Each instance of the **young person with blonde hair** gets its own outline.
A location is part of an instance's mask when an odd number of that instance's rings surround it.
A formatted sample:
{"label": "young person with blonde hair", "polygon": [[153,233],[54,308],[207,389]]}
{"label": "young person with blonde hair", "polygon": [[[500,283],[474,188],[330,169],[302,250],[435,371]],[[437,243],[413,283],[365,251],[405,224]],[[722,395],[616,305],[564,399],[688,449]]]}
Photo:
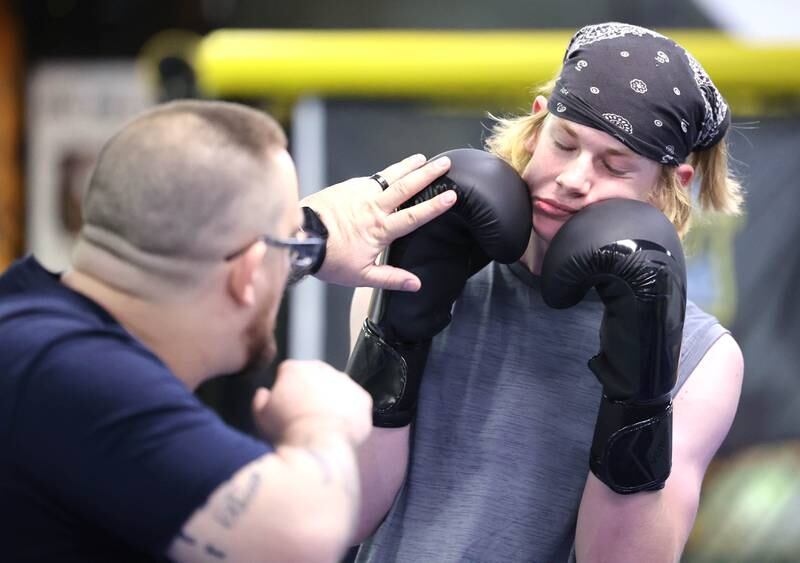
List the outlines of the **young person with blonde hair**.
{"label": "young person with blonde hair", "polygon": [[[678,236],[687,233],[694,207],[736,214],[742,202],[741,188],[729,171],[725,137],[731,121],[729,108],[704,70],[691,55],[668,38],[646,29],[618,22],[582,27],[569,43],[558,78],[538,92],[529,115],[498,120],[486,147],[511,165],[528,186],[534,228],[522,259],[508,266],[493,261],[470,278],[454,300],[449,325],[432,339],[423,372],[415,375],[409,363],[396,396],[384,375],[354,374],[373,396],[373,432],[359,450],[364,503],[360,527],[364,542],[357,561],[564,561],[677,562],[693,525],[705,470],[733,422],[744,365],[739,347],[726,329],[686,298],[685,270]],[[363,327],[370,291],[357,290],[352,312],[353,332],[362,331],[351,358],[366,357],[364,331],[391,324],[373,307]],[[396,349],[405,360],[426,343],[403,342]],[[695,205],[690,188],[696,179],[699,191]],[[438,280],[423,278],[423,287]]]}

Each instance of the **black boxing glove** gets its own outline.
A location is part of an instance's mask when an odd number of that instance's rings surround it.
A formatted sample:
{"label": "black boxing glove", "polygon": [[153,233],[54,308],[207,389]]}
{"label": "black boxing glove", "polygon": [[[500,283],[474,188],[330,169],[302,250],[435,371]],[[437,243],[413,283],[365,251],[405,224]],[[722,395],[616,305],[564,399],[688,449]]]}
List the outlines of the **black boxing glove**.
{"label": "black boxing glove", "polygon": [[378,427],[401,427],[409,424],[414,417],[418,390],[432,338],[447,326],[451,318],[451,308],[469,278],[492,260],[509,263],[521,258],[529,242],[532,216],[530,195],[526,184],[509,164],[488,152],[474,149],[456,149],[440,154],[451,159],[449,171],[419,193],[402,207],[414,205],[452,188],[457,194],[457,202],[452,208],[434,220],[392,243],[385,256],[387,263],[414,273],[422,282],[421,289],[415,293],[380,290],[374,291],[368,314],[350,357],[345,371],[371,394],[374,403],[373,422]]}
{"label": "black boxing glove", "polygon": [[600,330],[600,352],[589,361],[589,366],[604,387],[590,455],[590,468],[595,475],[615,492],[623,494],[662,489],[671,469],[672,419],[671,391],[676,381],[686,303],[686,278],[684,258],[679,238],[672,224],[659,210],[644,202],[617,199],[602,201],[584,208],[562,226],[551,242],[542,265],[542,292],[544,300],[550,307],[565,308],[578,303],[593,286],[606,306]]}

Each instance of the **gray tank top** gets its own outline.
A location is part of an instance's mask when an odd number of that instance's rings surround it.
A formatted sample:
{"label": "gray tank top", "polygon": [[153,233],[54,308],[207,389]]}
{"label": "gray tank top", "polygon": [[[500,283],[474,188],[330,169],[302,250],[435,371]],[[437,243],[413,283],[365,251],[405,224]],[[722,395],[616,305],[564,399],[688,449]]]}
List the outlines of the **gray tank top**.
{"label": "gray tank top", "polygon": [[[359,551],[356,562],[541,562],[568,562],[573,545],[578,508],[588,472],[589,451],[602,388],[586,363],[599,349],[599,328],[603,309],[597,293],[592,292],[579,304],[567,310],[551,310],[541,299],[539,280],[520,263],[509,266],[493,263],[471,278],[454,308],[452,323],[434,340],[421,387],[416,421],[412,428],[408,476],[383,524]],[[727,331],[715,319],[688,302],[676,393],[713,343]]]}

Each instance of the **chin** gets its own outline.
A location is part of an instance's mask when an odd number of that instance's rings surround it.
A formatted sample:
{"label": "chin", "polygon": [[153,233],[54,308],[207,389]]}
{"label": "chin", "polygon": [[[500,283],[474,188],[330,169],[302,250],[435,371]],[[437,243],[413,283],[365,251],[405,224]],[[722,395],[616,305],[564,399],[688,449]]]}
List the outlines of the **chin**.
{"label": "chin", "polygon": [[534,214],[533,219],[533,229],[537,237],[543,241],[549,243],[563,225],[564,221],[552,218]]}

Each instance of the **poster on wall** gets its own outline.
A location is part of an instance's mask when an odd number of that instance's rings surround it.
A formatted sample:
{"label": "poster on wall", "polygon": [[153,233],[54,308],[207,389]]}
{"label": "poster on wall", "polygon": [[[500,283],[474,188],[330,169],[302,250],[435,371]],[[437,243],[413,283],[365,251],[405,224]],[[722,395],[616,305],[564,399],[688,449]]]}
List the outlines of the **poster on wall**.
{"label": "poster on wall", "polygon": [[50,270],[62,270],[68,266],[71,248],[81,222],[80,201],[100,149],[105,141],[127,120],[154,103],[155,96],[134,60],[104,62],[50,62],[41,64],[31,72],[27,87],[26,128],[27,147],[26,226],[27,252],[32,253]]}

